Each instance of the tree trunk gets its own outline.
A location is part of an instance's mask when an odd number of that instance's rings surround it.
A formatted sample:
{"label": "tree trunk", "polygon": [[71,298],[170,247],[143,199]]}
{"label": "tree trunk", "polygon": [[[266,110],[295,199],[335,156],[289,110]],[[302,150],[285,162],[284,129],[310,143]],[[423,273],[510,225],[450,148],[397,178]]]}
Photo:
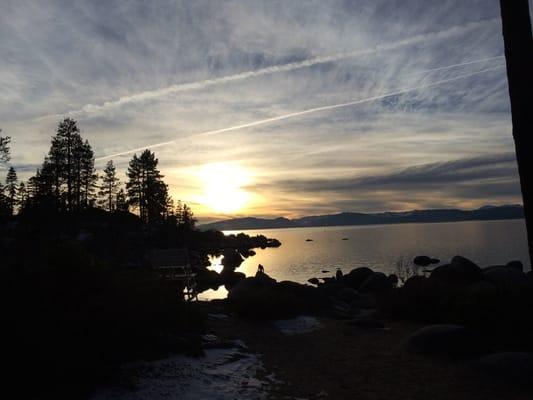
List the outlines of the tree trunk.
{"label": "tree trunk", "polygon": [[502,28],[505,47],[506,64],[512,116],[513,136],[515,144],[526,222],[530,260],[533,258],[533,124],[533,103],[531,99],[533,84],[533,43],[528,0],[500,0],[502,23]]}

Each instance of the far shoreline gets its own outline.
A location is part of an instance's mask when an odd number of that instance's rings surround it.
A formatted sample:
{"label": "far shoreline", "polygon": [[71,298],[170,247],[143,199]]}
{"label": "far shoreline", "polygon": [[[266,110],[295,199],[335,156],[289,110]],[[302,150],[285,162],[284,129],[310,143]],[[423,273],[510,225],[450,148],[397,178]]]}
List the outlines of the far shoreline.
{"label": "far shoreline", "polygon": [[521,220],[525,221],[525,217],[519,217],[515,218],[483,219],[472,219],[452,221],[410,222],[396,222],[373,224],[372,223],[366,224],[335,225],[303,226],[262,228],[231,229],[221,230],[225,235],[240,233],[279,230],[317,229],[318,228],[346,228],[369,227],[377,227],[403,225],[419,225],[442,224],[446,224],[470,222],[488,222],[511,221]]}

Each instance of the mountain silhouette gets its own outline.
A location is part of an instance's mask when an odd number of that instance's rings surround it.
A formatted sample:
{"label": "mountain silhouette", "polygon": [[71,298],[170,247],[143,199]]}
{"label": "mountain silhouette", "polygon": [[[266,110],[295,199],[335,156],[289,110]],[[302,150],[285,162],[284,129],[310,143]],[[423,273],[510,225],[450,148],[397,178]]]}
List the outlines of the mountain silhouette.
{"label": "mountain silhouette", "polygon": [[444,209],[415,210],[402,212],[363,213],[349,212],[344,212],[336,214],[311,216],[294,219],[289,219],[281,217],[271,219],[250,217],[229,219],[200,225],[199,229],[206,230],[212,229],[221,230],[269,229],[282,228],[334,226],[387,224],[406,223],[424,223],[447,222],[478,220],[520,219],[524,217],[523,207],[519,205],[512,205],[494,206],[488,205],[474,210]]}

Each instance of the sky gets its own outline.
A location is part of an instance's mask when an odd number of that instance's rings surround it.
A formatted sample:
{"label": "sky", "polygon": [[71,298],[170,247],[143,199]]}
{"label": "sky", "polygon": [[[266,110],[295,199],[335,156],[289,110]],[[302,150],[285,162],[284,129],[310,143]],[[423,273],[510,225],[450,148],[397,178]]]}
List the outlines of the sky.
{"label": "sky", "polygon": [[59,119],[73,116],[95,151],[98,170],[111,158],[117,166],[121,180],[133,153],[147,147],[155,152],[173,197],[189,203],[201,221],[243,216],[292,217],[350,211],[367,212],[456,207],[461,208],[521,203],[513,141],[498,0],[315,0],[273,1],[75,0],[2,0],[0,7],[0,129],[12,138],[12,163],[23,180],[31,176],[43,161]]}

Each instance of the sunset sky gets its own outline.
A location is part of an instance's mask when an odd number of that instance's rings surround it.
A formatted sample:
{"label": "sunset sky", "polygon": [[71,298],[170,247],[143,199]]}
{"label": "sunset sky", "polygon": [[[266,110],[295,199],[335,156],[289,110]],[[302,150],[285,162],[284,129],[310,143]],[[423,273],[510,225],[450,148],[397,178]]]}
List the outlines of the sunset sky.
{"label": "sunset sky", "polygon": [[[226,1],[117,0],[84,1],[63,0],[1,0],[0,11],[0,129],[12,138],[12,162],[22,178],[30,177],[43,160],[58,121],[67,115],[75,118],[95,151],[99,170],[112,155],[122,178],[133,150],[152,146],[173,196],[189,203],[202,221],[235,216],[298,216],[349,211],[365,212],[446,207],[472,208],[488,204],[521,203],[514,153],[498,0]],[[346,103],[355,104],[320,109]]]}

